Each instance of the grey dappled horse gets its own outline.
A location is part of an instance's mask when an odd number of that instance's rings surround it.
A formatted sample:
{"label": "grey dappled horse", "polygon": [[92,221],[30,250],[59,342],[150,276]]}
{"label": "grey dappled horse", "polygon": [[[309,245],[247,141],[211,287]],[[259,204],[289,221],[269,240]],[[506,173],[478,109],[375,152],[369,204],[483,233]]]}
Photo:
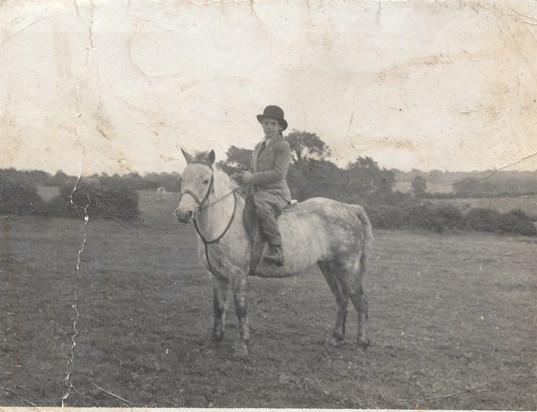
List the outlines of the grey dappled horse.
{"label": "grey dappled horse", "polygon": [[[350,298],[358,314],[358,344],[365,348],[370,343],[365,335],[365,324],[367,317],[367,302],[362,285],[362,278],[366,270],[366,262],[370,253],[372,241],[371,224],[362,207],[343,203],[325,198],[313,198],[300,203],[295,210],[283,213],[278,220],[284,244],[285,266],[279,267],[261,261],[257,271],[264,277],[279,277],[292,276],[304,271],[314,264],[318,265],[336,299],[338,308],[335,328],[332,338],[334,345],[344,339],[348,302]],[[198,234],[198,254],[205,267],[210,271],[214,294],[214,318],[213,339],[217,342],[222,341],[224,330],[224,318],[228,285],[232,287],[236,313],[240,327],[240,343],[236,348],[237,354],[247,354],[247,344],[249,340],[249,325],[247,313],[246,292],[251,244],[242,219],[246,200],[237,192],[237,187],[226,174],[213,169],[215,151],[200,153],[194,156],[182,151],[188,164],[181,175],[182,189],[181,197],[175,213],[180,222],[187,223],[193,220]]]}

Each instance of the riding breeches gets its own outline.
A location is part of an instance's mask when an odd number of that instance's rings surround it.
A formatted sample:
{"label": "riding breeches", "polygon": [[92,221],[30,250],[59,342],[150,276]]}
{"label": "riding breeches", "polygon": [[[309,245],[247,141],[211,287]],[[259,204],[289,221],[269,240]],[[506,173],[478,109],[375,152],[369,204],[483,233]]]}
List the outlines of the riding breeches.
{"label": "riding breeches", "polygon": [[282,240],[278,225],[277,218],[282,214],[282,208],[286,206],[288,203],[280,194],[263,191],[259,192],[255,192],[253,196],[256,209],[256,215],[262,232],[267,242],[272,246],[282,246]]}

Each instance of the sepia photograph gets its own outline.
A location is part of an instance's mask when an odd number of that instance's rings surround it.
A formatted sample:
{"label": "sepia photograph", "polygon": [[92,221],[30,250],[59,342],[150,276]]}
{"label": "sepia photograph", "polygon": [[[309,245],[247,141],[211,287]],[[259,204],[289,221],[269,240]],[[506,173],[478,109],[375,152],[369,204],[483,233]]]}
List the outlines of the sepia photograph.
{"label": "sepia photograph", "polygon": [[455,410],[537,410],[537,1],[521,0],[0,0],[0,409],[31,408],[231,408]]}

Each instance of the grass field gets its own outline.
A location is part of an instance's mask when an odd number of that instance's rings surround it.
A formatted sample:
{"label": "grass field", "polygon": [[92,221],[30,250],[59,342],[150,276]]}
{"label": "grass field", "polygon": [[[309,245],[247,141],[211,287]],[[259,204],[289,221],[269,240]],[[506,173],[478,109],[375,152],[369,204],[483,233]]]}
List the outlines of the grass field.
{"label": "grass field", "polygon": [[326,344],[335,321],[335,303],[317,268],[290,279],[251,279],[249,289],[251,339],[249,359],[234,359],[231,349],[238,334],[234,312],[230,309],[225,340],[217,346],[209,341],[212,324],[212,295],[208,276],[197,261],[194,228],[177,224],[172,215],[178,195],[172,194],[159,203],[152,192],[141,194],[142,218],[133,224],[90,220],[84,233],[84,221],[19,216],[0,220],[0,406],[60,406],[67,390],[66,373],[72,386],[65,406],[152,407],[274,407],[537,410],[537,241],[533,238],[473,234],[441,235],[431,233],[375,231],[375,248],[365,286],[370,301],[370,348],[365,352],[354,347],[356,314],[350,312],[346,342],[338,349]]}

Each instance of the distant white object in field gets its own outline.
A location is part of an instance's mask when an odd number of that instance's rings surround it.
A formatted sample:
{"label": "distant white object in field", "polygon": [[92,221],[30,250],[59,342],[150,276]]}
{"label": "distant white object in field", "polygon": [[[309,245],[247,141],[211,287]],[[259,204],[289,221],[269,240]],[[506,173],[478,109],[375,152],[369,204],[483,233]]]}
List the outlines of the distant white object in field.
{"label": "distant white object in field", "polygon": [[167,193],[166,189],[163,187],[158,187],[156,190],[158,200],[160,201],[164,199],[166,197]]}

